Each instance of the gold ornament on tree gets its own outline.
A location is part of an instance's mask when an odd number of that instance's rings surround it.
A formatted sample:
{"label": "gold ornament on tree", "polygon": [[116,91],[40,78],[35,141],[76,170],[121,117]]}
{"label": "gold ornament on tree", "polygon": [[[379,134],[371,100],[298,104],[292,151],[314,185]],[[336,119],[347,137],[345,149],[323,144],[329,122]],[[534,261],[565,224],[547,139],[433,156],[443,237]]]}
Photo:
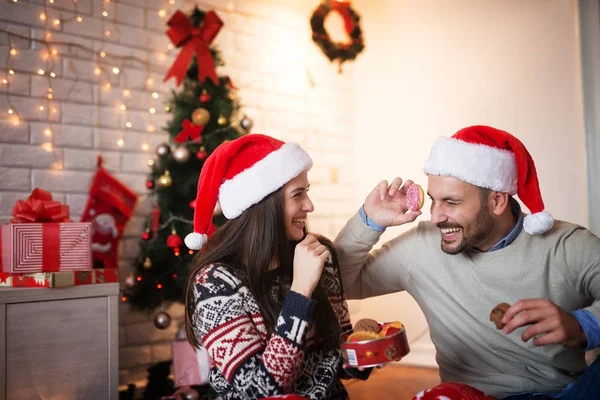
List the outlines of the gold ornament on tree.
{"label": "gold ornament on tree", "polygon": [[169,170],[166,170],[164,174],[163,175],[159,177],[158,181],[159,185],[160,186],[164,188],[170,187],[172,184],[172,178],[171,178]]}
{"label": "gold ornament on tree", "polygon": [[143,267],[146,269],[150,269],[152,267],[152,263],[150,258],[148,257],[146,257],[143,263]]}
{"label": "gold ornament on tree", "polygon": [[192,120],[193,124],[198,125],[204,126],[208,123],[210,119],[210,115],[209,111],[203,108],[198,108],[192,112]]}
{"label": "gold ornament on tree", "polygon": [[227,122],[227,118],[225,116],[221,115],[222,116],[219,116],[218,120],[218,124],[222,126],[224,126]]}

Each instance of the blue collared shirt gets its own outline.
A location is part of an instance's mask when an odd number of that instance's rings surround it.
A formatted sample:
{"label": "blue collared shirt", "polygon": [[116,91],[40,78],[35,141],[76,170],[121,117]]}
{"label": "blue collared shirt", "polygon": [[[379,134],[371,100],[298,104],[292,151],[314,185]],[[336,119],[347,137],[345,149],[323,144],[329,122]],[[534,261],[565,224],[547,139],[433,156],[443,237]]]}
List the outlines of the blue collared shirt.
{"label": "blue collared shirt", "polygon": [[[584,310],[577,310],[570,312],[579,322],[587,338],[587,342],[586,351],[600,346],[600,323],[590,311]],[[490,252],[505,248],[512,243],[522,230],[524,218],[520,205],[515,199],[511,199],[511,210],[514,215],[518,216],[517,222],[513,229],[502,239],[487,251]],[[372,229],[379,232],[385,231],[385,228],[378,224],[367,216],[364,210],[364,205],[359,210],[359,214],[364,223],[368,225]],[[472,251],[480,252],[480,250],[472,249]]]}

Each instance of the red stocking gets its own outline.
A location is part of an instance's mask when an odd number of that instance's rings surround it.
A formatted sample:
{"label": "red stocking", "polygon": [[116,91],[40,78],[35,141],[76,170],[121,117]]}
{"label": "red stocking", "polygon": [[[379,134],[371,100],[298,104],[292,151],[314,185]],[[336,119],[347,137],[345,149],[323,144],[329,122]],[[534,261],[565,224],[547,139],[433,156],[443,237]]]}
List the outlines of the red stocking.
{"label": "red stocking", "polygon": [[118,244],[123,232],[126,222],[130,219],[137,200],[137,195],[105,170],[102,165],[102,157],[98,156],[98,170],[90,189],[88,201],[81,219],[82,223],[88,221],[92,223],[92,240],[93,262],[94,268],[118,268]]}

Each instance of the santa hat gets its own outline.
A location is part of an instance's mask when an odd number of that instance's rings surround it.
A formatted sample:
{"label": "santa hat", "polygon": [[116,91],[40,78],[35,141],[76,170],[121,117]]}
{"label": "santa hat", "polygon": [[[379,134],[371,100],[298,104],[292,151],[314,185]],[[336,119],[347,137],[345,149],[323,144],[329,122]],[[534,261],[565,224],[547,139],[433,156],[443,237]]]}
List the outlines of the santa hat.
{"label": "santa hat", "polygon": [[451,176],[477,186],[518,196],[532,213],[524,218],[524,230],[531,234],[542,234],[551,228],[554,222],[553,218],[545,209],[540,190],[535,166],[532,158],[522,142],[507,132],[487,126],[472,126],[460,130],[450,138],[442,137],[435,142],[431,150],[429,158],[425,164],[424,172],[429,175]]}
{"label": "santa hat", "polygon": [[312,167],[312,161],[308,154],[296,143],[286,143],[268,136],[257,134],[250,134],[222,144],[209,156],[204,164],[199,178],[194,218],[194,232],[186,236],[185,243],[188,248],[197,250],[203,247],[214,228],[212,224],[213,213],[218,200],[224,216],[228,219],[237,218],[247,209],[280,188],[289,181]]}

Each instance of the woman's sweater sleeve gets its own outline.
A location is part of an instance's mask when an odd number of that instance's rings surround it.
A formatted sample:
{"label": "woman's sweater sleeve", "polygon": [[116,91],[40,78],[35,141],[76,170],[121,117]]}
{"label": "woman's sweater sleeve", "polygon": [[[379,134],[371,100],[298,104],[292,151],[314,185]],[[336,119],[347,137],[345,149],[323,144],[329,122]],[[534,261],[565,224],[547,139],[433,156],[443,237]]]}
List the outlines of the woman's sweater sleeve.
{"label": "woman's sweater sleeve", "polygon": [[252,296],[247,288],[223,266],[210,266],[197,275],[194,287],[196,300],[195,307],[195,323],[196,335],[208,351],[214,366],[218,369],[240,397],[253,398],[288,393],[303,362],[306,337],[314,306],[314,301],[292,291],[287,292],[273,334],[267,338],[263,320],[257,309],[252,309]]}

